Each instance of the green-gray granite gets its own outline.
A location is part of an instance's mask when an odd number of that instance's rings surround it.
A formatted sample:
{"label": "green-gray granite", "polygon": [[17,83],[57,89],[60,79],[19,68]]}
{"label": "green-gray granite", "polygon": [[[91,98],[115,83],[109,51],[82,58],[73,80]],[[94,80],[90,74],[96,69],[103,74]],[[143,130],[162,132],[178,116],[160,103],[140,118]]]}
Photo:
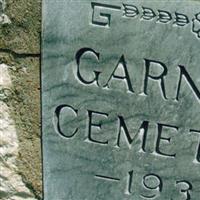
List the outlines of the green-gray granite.
{"label": "green-gray granite", "polygon": [[167,1],[87,0],[43,0],[43,7],[42,86],[42,110],[44,189],[44,200],[149,200],[198,200],[200,196],[200,1]]}

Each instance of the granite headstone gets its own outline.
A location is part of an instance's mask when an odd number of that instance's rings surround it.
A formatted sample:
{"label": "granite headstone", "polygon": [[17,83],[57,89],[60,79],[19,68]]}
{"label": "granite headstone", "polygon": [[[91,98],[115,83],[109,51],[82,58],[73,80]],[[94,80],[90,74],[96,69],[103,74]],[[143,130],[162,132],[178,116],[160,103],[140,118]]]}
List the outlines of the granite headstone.
{"label": "granite headstone", "polygon": [[43,0],[42,83],[42,131],[44,182],[44,200],[145,200],[149,199],[170,200],[198,200],[200,196],[200,1],[166,1],[88,0]]}

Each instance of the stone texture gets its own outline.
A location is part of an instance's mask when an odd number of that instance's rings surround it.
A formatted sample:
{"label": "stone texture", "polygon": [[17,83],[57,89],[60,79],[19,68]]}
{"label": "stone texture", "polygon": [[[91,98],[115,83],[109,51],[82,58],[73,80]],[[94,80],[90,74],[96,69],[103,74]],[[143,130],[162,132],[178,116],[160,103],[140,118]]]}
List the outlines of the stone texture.
{"label": "stone texture", "polygon": [[[95,1],[45,0],[43,11],[43,34],[42,89],[44,173],[44,200],[66,199],[73,200],[90,200],[153,199],[166,200],[199,199],[200,193],[200,164],[197,159],[199,134],[194,132],[200,128],[200,92],[199,66],[200,60],[200,42],[195,28],[192,30],[193,22],[198,23],[196,15],[199,11],[200,2],[186,1],[123,1],[138,7],[139,15],[133,6],[127,15],[123,16],[123,7],[121,1],[105,0],[95,4]],[[164,10],[172,13],[170,23],[158,22],[158,10]],[[154,9],[157,16],[150,20],[142,18],[142,13],[152,16],[151,10],[142,11],[143,7]],[[176,12],[187,14],[189,21],[188,25],[183,26],[184,20],[174,16]],[[180,66],[184,66],[188,73],[180,83]],[[197,88],[196,91],[188,77],[191,77]],[[127,72],[129,75],[133,90],[128,83]],[[148,85],[145,76],[149,72]],[[162,83],[167,91],[165,96]],[[176,94],[180,92],[179,99],[176,99]],[[164,76],[163,80],[159,79],[160,74]],[[162,131],[162,136],[158,140],[160,131]],[[147,130],[147,138],[143,135]],[[182,86],[178,90],[178,83]],[[77,68],[80,63],[80,72]],[[138,17],[132,17],[137,13]],[[144,126],[140,128],[142,121]],[[126,79],[122,80],[125,75]],[[129,138],[126,134],[130,134]]]}
{"label": "stone texture", "polygon": [[10,19],[11,23],[3,23],[0,19],[0,62],[1,66],[0,83],[1,118],[3,125],[1,131],[1,140],[4,141],[0,151],[4,153],[4,160],[0,161],[1,171],[0,169],[2,181],[1,179],[0,199],[10,200],[25,199],[42,199],[42,179],[41,168],[40,111],[40,80],[39,76],[40,60],[40,34],[41,30],[40,26],[41,16],[41,1],[21,0],[7,0],[5,1],[1,1],[0,16],[5,15]]}
{"label": "stone texture", "polygon": [[12,86],[11,79],[8,70],[10,67],[4,64],[0,64],[0,86],[1,90],[0,111],[0,198],[3,200],[20,200],[24,199],[31,200],[35,200],[34,196],[30,190],[26,186],[18,172],[17,162],[19,150],[19,141],[17,136],[17,132],[14,121],[10,115],[10,109],[7,104],[3,101],[8,97],[4,90],[10,90]]}
{"label": "stone texture", "polygon": [[0,0],[0,24],[10,24],[11,22],[9,18],[4,12],[5,12],[6,4],[5,0]]}
{"label": "stone texture", "polygon": [[40,115],[39,111],[40,103],[40,94],[39,71],[39,59],[26,58],[20,61],[18,60],[19,63],[18,66],[12,68],[10,73],[12,78],[14,87],[13,86],[14,97],[9,102],[9,104],[12,108],[12,116],[16,123],[19,141],[19,153],[17,162],[19,171],[28,187],[34,192],[38,199],[40,199],[42,194],[42,185],[41,162],[41,144]]}
{"label": "stone texture", "polygon": [[5,10],[4,14],[6,14],[9,18],[12,23],[7,23],[1,26],[0,31],[0,35],[2,36],[0,40],[0,48],[3,49],[8,49],[14,51],[18,53],[27,53],[38,54],[40,51],[40,44],[41,22],[41,0],[34,0],[36,1],[28,0],[17,0],[17,2],[14,0],[6,0],[6,8],[3,10]]}

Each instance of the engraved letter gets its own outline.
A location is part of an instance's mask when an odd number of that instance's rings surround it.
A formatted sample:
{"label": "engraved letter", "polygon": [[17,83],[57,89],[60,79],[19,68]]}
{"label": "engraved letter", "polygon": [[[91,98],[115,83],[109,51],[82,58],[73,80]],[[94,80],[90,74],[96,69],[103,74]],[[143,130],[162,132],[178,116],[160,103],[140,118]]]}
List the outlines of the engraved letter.
{"label": "engraved letter", "polygon": [[156,143],[156,147],[155,150],[157,154],[168,157],[174,157],[177,155],[175,154],[169,154],[162,152],[161,153],[160,146],[161,141],[167,141],[169,144],[171,140],[171,138],[162,137],[162,133],[163,127],[172,128],[170,129],[175,129],[177,132],[178,128],[178,127],[170,125],[163,124],[159,124],[158,122],[158,135]]}
{"label": "engraved letter", "polygon": [[88,138],[85,140],[93,143],[101,144],[105,145],[108,144],[108,141],[99,141],[93,138],[92,135],[92,127],[96,127],[97,129],[101,129],[102,123],[96,123],[92,121],[94,120],[92,120],[95,114],[97,116],[95,117],[100,116],[102,119],[102,117],[107,118],[108,116],[108,114],[107,113],[103,113],[94,111],[88,110],[88,115],[89,119],[88,126]]}
{"label": "engraved letter", "polygon": [[[128,71],[126,64],[126,62],[124,56],[125,55],[122,55],[118,63],[113,72],[108,80],[108,81],[104,86],[104,87],[108,87],[109,89],[109,82],[111,81],[112,77],[116,79],[124,80],[125,79],[127,83],[128,90],[133,93],[134,93],[134,90],[133,90],[131,82]],[[124,76],[115,75],[115,73],[119,66],[122,66],[124,71],[125,76],[124,74]]]}
{"label": "engraved letter", "polygon": [[180,71],[180,77],[179,79],[177,91],[176,98],[177,102],[179,100],[179,96],[181,85],[183,75],[185,79],[191,88],[198,100],[200,100],[200,92],[194,83],[188,72],[186,70],[184,66],[179,65]]}
{"label": "engraved letter", "polygon": [[159,18],[157,21],[163,23],[167,23],[171,21],[172,19],[172,17],[170,13],[166,11],[162,10],[158,10],[159,16],[158,14]]}
{"label": "engraved letter", "polygon": [[195,35],[196,33],[197,38],[200,38],[200,13],[196,13],[198,14],[195,14],[195,16],[192,20],[192,31]]}
{"label": "engraved letter", "polygon": [[132,170],[128,172],[128,181],[127,188],[125,192],[126,194],[130,195],[132,193],[131,189],[133,178],[133,170]]}
{"label": "engraved letter", "polygon": [[192,191],[193,187],[191,183],[187,181],[183,180],[179,181],[176,181],[176,185],[179,185],[180,186],[181,184],[182,188],[180,190],[181,194],[182,192],[185,197],[185,200],[191,200],[191,197],[190,192]]}
{"label": "engraved letter", "polygon": [[139,11],[137,7],[133,5],[125,4],[123,4],[124,8],[123,16],[129,17],[133,17],[133,18],[137,16],[139,13]]}
{"label": "engraved letter", "polygon": [[63,110],[64,109],[72,110],[71,111],[77,118],[78,110],[74,109],[72,106],[66,105],[61,105],[57,107],[55,111],[56,119],[57,119],[56,128],[56,132],[57,132],[64,137],[70,139],[68,138],[73,138],[77,132],[78,130],[78,128],[75,129],[74,132],[69,135],[68,135],[62,132],[64,131],[61,130],[60,121],[60,117],[61,113]]}
{"label": "engraved letter", "polygon": [[148,174],[143,177],[143,184],[144,188],[148,191],[149,195],[140,195],[146,199],[154,199],[159,196],[159,195],[162,191],[163,187],[163,182],[162,180],[158,175],[154,174]]}
{"label": "engraved letter", "polygon": [[[92,24],[94,25],[106,27],[106,26],[110,27],[111,19],[111,12],[114,10],[120,10],[121,8],[120,6],[104,4],[93,2],[91,4],[93,10],[92,19]],[[102,9],[107,10],[103,12],[102,11],[101,13]]]}
{"label": "engraved letter", "polygon": [[[194,162],[196,163],[200,163],[200,141],[199,139],[198,148],[197,146],[197,151]],[[200,131],[194,130],[191,129],[190,132],[194,132],[200,134]]]}
{"label": "engraved letter", "polygon": [[90,48],[82,48],[77,52],[75,58],[76,56],[77,68],[77,76],[79,80],[83,83],[89,85],[87,84],[91,84],[95,82],[98,84],[96,85],[100,85],[98,83],[98,78],[101,72],[97,71],[94,71],[95,76],[94,79],[89,81],[90,80],[85,80],[82,76],[80,72],[80,61],[82,56],[86,53],[90,53],[99,61],[100,54],[96,52],[94,52],[96,51]]}
{"label": "engraved letter", "polygon": [[[165,89],[164,78],[167,74],[167,68],[164,63],[162,63],[158,61],[151,60],[145,59],[145,64],[146,70],[144,82],[144,94],[147,95],[148,95],[147,93],[148,79],[150,78],[154,80],[158,80],[160,82],[160,86],[164,99],[167,99]],[[157,67],[158,69],[158,67],[163,69],[163,72],[158,76],[156,76],[150,75],[150,68],[151,64],[155,67]]]}
{"label": "engraved letter", "polygon": [[183,14],[175,12],[176,20],[174,23],[175,25],[180,26],[184,26],[189,23],[189,20],[187,16]]}
{"label": "engraved letter", "polygon": [[150,8],[142,7],[143,9],[143,15],[140,17],[145,20],[149,20],[153,19],[156,15],[154,11]]}
{"label": "engraved letter", "polygon": [[[126,125],[123,117],[122,116],[118,116],[119,122],[119,132],[118,134],[117,143],[116,147],[120,148],[120,142],[122,131],[122,129],[126,138],[126,140],[128,144],[129,149],[131,149],[131,145],[134,139],[135,138],[131,138],[130,134]],[[143,152],[145,152],[145,148],[147,136],[148,126],[149,122],[147,121],[143,121],[142,125],[140,126],[139,130],[143,129],[144,131],[143,136],[142,147],[141,147]]]}

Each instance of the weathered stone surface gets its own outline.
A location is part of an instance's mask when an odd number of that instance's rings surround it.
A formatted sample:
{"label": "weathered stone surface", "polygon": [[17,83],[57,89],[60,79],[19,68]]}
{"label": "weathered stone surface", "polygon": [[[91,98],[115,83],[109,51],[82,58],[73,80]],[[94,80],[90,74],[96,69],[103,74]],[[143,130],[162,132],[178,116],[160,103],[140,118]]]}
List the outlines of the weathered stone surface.
{"label": "weathered stone surface", "polygon": [[4,102],[6,98],[9,98],[5,92],[7,90],[11,90],[12,86],[12,82],[8,70],[10,67],[4,64],[0,64],[0,92],[1,90],[0,99],[0,199],[5,200],[21,200],[25,199],[30,200],[35,200],[34,196],[31,191],[27,188],[20,175],[18,170],[17,163],[18,156],[19,150],[19,141],[16,128],[15,123],[11,116],[11,111],[7,104]]}
{"label": "weathered stone surface", "polygon": [[5,0],[0,0],[0,24],[10,24],[11,22],[8,16],[4,13],[6,5],[6,4]]}
{"label": "weathered stone surface", "polygon": [[[0,36],[1,34],[0,43],[0,49],[6,49],[11,50],[18,53],[29,53],[38,54],[40,51],[40,43],[41,21],[41,0],[34,0],[36,1],[28,0],[6,0],[6,8],[4,8],[3,16],[7,17],[3,19],[0,17]],[[8,17],[11,23],[3,23],[2,20],[8,20]],[[5,4],[3,0],[2,3]],[[1,16],[1,10],[0,13]]]}
{"label": "weathered stone surface", "polygon": [[189,1],[123,1],[124,5],[119,1],[95,1],[45,0],[43,10],[43,50],[42,83],[44,173],[44,200],[66,199],[73,200],[94,200],[151,199],[168,200],[199,199],[200,193],[200,149],[199,145],[200,131],[200,69],[199,65],[200,61],[199,14],[200,3]]}
{"label": "weathered stone surface", "polygon": [[13,94],[12,98],[8,98],[8,104],[11,108],[11,114],[12,118],[15,122],[19,141],[19,152],[18,156],[17,163],[18,170],[27,186],[31,189],[38,198],[41,198],[42,192],[41,156],[40,123],[40,94],[39,71],[39,59],[27,58],[21,59],[15,59],[16,65],[10,68],[10,73],[12,80],[13,85],[12,90]]}
{"label": "weathered stone surface", "polygon": [[[3,178],[6,174],[6,178],[1,181],[3,189],[1,187],[0,199],[37,199],[41,199],[42,195],[41,153],[40,128],[40,80],[39,76],[40,72],[40,41],[41,1],[21,0],[5,0],[0,6],[0,16],[3,14],[7,15],[11,22],[11,24],[6,23],[2,24],[0,21],[0,61],[1,65],[0,70],[0,92],[1,110],[0,108],[2,124],[8,124],[8,128],[2,128],[1,133],[5,138],[6,144],[0,147],[3,149],[8,159],[7,167],[1,167],[4,166],[3,160],[0,161],[0,172]],[[14,171],[8,160],[12,158],[14,162]],[[17,140],[13,140],[9,137],[12,135]],[[14,151],[12,142],[16,144]],[[12,155],[6,152],[13,152]]]}

